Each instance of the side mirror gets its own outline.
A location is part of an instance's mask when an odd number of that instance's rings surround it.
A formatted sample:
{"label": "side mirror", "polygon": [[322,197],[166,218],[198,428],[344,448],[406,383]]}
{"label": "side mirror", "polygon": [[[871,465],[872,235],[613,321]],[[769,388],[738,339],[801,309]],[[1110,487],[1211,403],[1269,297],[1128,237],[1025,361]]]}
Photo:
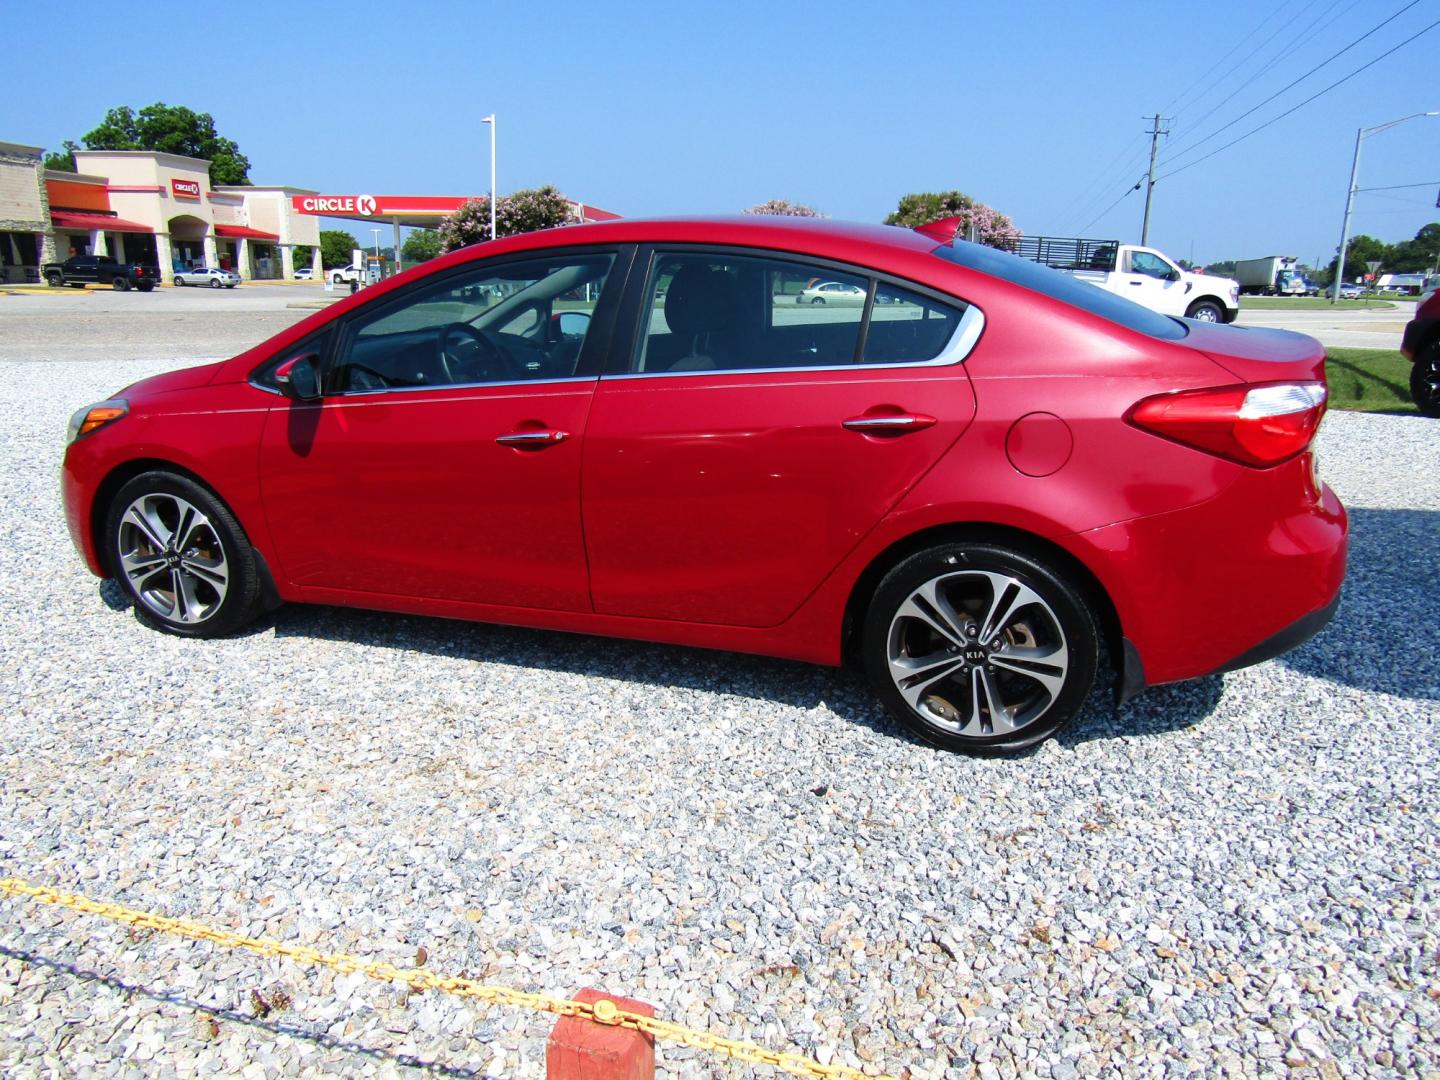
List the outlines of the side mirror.
{"label": "side mirror", "polygon": [[275,371],[273,377],[278,388],[283,395],[293,400],[304,401],[318,400],[321,396],[318,366],[318,353],[308,353],[291,358],[280,365]]}
{"label": "side mirror", "polygon": [[586,312],[569,311],[558,314],[558,329],[562,337],[582,337],[587,332],[592,316]]}
{"label": "side mirror", "polygon": [[1177,281],[1181,280],[1182,275],[1179,270],[1172,268],[1167,272],[1167,280],[1173,281]]}

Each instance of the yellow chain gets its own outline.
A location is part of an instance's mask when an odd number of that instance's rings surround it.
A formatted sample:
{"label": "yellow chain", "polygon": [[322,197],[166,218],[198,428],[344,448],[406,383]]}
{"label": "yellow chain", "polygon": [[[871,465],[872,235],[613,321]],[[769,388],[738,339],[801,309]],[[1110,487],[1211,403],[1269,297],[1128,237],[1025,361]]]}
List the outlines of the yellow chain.
{"label": "yellow chain", "polygon": [[[22,898],[96,916],[142,929],[159,931],[232,949],[245,950],[266,957],[283,957],[302,965],[326,967],[345,974],[359,973],[382,982],[400,982],[417,991],[433,990],[461,997],[564,1016],[577,1016],[602,1024],[639,1030],[655,1038],[721,1054],[746,1063],[769,1065],[796,1076],[863,1080],[867,1074],[845,1066],[823,1064],[798,1054],[782,1053],[625,1010],[604,998],[592,1004],[478,982],[466,977],[445,975],[423,968],[398,968],[393,965],[263,938],[253,938],[183,919],[169,917],[32,884],[17,878],[0,879],[0,895]],[[896,1080],[882,1074],[873,1080]]]}

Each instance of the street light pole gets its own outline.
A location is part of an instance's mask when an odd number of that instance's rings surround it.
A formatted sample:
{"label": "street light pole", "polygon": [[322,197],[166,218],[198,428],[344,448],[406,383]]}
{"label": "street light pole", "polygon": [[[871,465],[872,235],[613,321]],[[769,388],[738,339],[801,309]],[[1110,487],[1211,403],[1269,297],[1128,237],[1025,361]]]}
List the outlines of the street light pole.
{"label": "street light pole", "polygon": [[1416,118],[1438,116],[1440,112],[1431,112],[1414,114],[1371,127],[1358,129],[1346,202],[1339,249],[1337,259],[1335,279],[1332,283],[1332,304],[1338,303],[1341,288],[1344,278],[1344,271],[1350,223],[1357,186],[1358,174],[1358,167],[1363,139],[1367,136],[1387,129]]}
{"label": "street light pole", "polygon": [[496,236],[496,115],[491,114],[483,118],[482,122],[490,125],[490,162],[491,168],[489,205],[490,215],[490,239],[494,240]]}

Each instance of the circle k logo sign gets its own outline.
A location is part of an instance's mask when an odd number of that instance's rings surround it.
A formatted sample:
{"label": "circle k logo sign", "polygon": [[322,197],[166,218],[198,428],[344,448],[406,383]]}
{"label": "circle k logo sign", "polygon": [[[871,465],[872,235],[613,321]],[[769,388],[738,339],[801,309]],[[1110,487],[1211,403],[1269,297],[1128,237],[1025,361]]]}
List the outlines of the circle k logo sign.
{"label": "circle k logo sign", "polygon": [[356,199],[356,208],[361,215],[372,216],[376,213],[377,206],[376,199],[370,195],[359,195]]}

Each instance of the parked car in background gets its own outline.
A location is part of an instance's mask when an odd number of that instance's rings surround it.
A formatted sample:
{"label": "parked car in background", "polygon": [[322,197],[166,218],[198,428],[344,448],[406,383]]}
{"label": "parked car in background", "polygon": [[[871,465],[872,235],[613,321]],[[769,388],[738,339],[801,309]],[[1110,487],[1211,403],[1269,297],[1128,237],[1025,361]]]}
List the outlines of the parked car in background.
{"label": "parked car in background", "polygon": [[1007,245],[1007,250],[1068,274],[1165,315],[1175,315],[1199,321],[1232,323],[1238,317],[1240,286],[1236,280],[1186,271],[1159,250],[1111,241],[1022,235]]}
{"label": "parked car in background", "polygon": [[1355,300],[1363,297],[1365,290],[1362,285],[1355,283],[1341,283],[1338,296],[1342,299],[1348,299]]}
{"label": "parked car in background", "polygon": [[[1335,494],[1317,478],[1310,446],[1327,404],[1323,347],[1306,335],[1170,318],[1022,258],[953,239],[959,218],[917,230],[769,217],[612,222],[533,232],[459,249],[329,306],[233,359],[149,378],[72,417],[62,479],[68,528],[91,571],[117,579],[141,619],[161,631],[201,639],[230,633],[281,601],[346,605],[717,648],[835,665],[858,657],[882,703],[917,736],[948,749],[989,754],[1024,750],[1058,731],[1090,696],[1103,650],[1118,667],[1118,696],[1266,660],[1306,640],[1332,616],[1344,576],[1347,517]],[[875,301],[848,312],[786,303],[815,274]]]}
{"label": "parked car in background", "polygon": [[354,281],[363,283],[365,271],[358,267],[352,266],[334,267],[324,270],[328,280],[337,285],[342,283]]}
{"label": "parked car in background", "polygon": [[802,304],[824,304],[829,303],[852,304],[864,304],[868,292],[855,285],[831,281],[825,281],[805,288],[796,298],[796,302]]}
{"label": "parked car in background", "polygon": [[1421,300],[1403,334],[1401,352],[1412,364],[1410,387],[1413,401],[1423,415],[1433,418],[1440,418],[1440,291],[1436,290],[1440,282],[1440,277],[1431,276],[1422,287]]}
{"label": "parked car in background", "polygon": [[293,280],[307,281],[311,281],[315,279],[314,268],[307,267],[294,270]]}
{"label": "parked car in background", "polygon": [[173,283],[177,286],[207,286],[211,288],[235,288],[242,280],[239,275],[230,270],[201,266],[196,266],[182,272],[176,272],[173,277]]}
{"label": "parked car in background", "polygon": [[41,269],[48,286],[82,288],[88,284],[110,285],[116,291],[127,291],[132,288],[142,292],[150,292],[160,280],[158,267],[136,263],[121,263],[107,256],[72,256],[63,263],[45,264]]}

